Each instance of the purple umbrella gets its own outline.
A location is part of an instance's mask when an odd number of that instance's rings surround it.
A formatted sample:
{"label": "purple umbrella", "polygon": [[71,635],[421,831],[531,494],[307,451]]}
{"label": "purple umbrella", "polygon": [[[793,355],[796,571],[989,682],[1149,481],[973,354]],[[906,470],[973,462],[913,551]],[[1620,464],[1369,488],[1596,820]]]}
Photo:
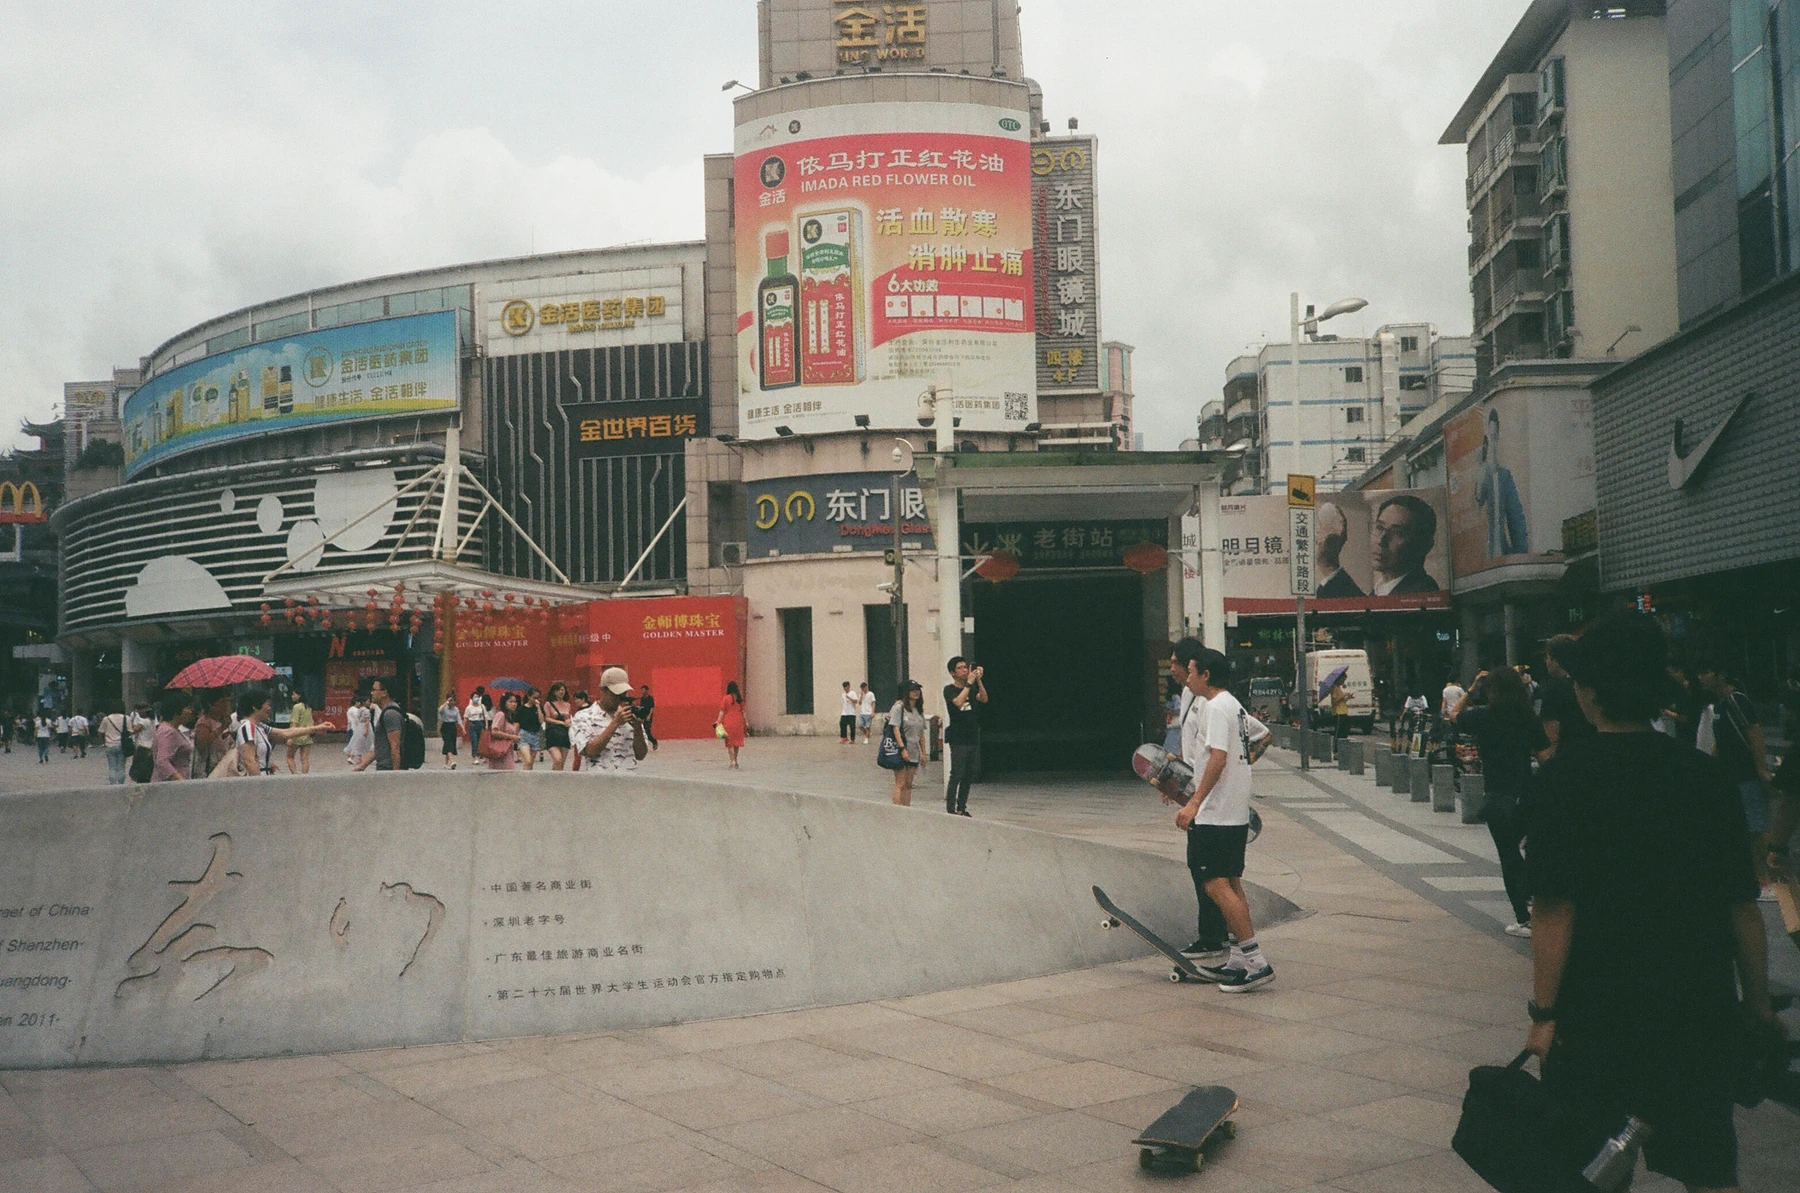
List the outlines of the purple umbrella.
{"label": "purple umbrella", "polygon": [[1318,700],[1323,701],[1329,692],[1337,683],[1341,679],[1347,675],[1348,665],[1334,668],[1319,685]]}

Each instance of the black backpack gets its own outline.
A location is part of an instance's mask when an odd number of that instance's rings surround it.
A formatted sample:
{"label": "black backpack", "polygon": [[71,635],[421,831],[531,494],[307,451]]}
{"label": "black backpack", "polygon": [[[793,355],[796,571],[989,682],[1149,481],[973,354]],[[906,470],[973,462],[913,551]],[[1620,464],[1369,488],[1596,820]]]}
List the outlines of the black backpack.
{"label": "black backpack", "polygon": [[426,736],[422,721],[415,715],[408,713],[405,717],[402,729],[400,769],[412,770],[423,768],[426,756]]}

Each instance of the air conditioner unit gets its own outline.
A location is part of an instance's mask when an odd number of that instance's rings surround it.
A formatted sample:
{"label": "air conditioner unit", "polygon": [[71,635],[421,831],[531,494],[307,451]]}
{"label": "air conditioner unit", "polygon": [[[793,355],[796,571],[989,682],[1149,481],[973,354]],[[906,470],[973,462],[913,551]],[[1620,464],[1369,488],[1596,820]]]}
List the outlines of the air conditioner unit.
{"label": "air conditioner unit", "polygon": [[720,543],[718,550],[718,566],[727,567],[743,567],[747,554],[747,543],[739,541]]}

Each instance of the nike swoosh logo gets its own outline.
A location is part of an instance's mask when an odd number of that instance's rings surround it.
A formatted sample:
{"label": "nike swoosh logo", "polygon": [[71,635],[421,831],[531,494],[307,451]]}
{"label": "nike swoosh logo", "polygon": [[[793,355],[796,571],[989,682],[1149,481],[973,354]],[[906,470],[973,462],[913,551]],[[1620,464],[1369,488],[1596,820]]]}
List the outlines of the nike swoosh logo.
{"label": "nike swoosh logo", "polygon": [[1751,398],[1751,393],[1740,396],[1708,435],[1690,448],[1683,450],[1683,419],[1676,418],[1668,458],[1668,476],[1670,489],[1680,491],[1691,482],[1719,440],[1738,414]]}

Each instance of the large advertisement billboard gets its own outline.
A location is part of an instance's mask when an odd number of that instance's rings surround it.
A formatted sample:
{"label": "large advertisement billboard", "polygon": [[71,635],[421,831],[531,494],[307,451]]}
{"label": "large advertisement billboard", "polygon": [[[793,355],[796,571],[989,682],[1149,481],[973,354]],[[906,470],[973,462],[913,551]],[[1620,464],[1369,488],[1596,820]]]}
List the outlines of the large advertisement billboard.
{"label": "large advertisement billboard", "polygon": [[456,313],[435,312],[303,333],[262,342],[200,360],[152,378],[127,399],[122,414],[128,477],[162,459],[230,439],[305,428],[325,423],[456,410],[458,402]]}
{"label": "large advertisement billboard", "polygon": [[[1308,607],[1321,612],[1396,611],[1449,608],[1451,572],[1447,538],[1448,519],[1444,489],[1320,492],[1314,524],[1314,593]],[[1286,494],[1229,497],[1221,499],[1221,545],[1225,577],[1225,610],[1242,614],[1291,613],[1289,517]]]}
{"label": "large advertisement billboard", "polygon": [[1023,112],[969,104],[898,103],[830,106],[745,124],[736,129],[735,199],[740,425],[744,438],[853,429],[860,414],[882,428],[914,427],[920,395],[932,384],[947,391],[963,430],[1020,431],[1036,419],[1030,141]]}
{"label": "large advertisement billboard", "polygon": [[1591,397],[1584,392],[1503,392],[1457,415],[1444,429],[1454,567],[1458,577],[1465,579],[1504,564],[1561,557],[1563,521],[1596,509],[1596,496]]}
{"label": "large advertisement billboard", "polygon": [[1037,251],[1035,271],[1038,334],[1037,377],[1039,394],[1099,393],[1100,351],[1096,165],[1097,143],[1092,136],[1042,139],[1032,147],[1033,213]]}

